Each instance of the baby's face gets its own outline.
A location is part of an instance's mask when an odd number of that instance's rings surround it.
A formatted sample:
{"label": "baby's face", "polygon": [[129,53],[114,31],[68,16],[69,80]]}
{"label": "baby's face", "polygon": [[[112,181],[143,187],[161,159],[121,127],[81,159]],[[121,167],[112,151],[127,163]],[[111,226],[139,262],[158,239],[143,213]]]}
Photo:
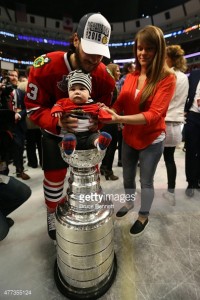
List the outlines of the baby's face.
{"label": "baby's face", "polygon": [[69,97],[73,102],[77,104],[81,104],[87,102],[87,101],[89,97],[89,92],[85,86],[81,84],[75,84],[71,86],[69,90]]}

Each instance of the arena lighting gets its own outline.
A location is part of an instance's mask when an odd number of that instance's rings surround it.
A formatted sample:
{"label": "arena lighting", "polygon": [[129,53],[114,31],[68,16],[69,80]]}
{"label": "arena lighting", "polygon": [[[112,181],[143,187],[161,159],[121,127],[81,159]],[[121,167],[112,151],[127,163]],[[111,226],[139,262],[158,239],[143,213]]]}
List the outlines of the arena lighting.
{"label": "arena lighting", "polygon": [[[135,58],[130,58],[126,59],[116,59],[112,61],[115,63],[123,63],[134,62],[135,60]],[[194,52],[196,53],[192,53],[184,56],[186,59],[189,58],[193,57],[200,56],[200,52]]]}
{"label": "arena lighting", "polygon": [[14,38],[16,36],[12,33],[7,32],[3,31],[0,31],[0,35],[2,35],[12,37]]}
{"label": "arena lighting", "polygon": [[135,60],[135,58],[131,58],[127,59],[118,59],[112,61],[115,63],[125,63],[134,62]]}
{"label": "arena lighting", "polygon": [[[17,64],[28,65],[32,65],[33,63],[33,61],[28,61],[12,59],[1,57],[0,56],[0,61],[5,61]],[[130,58],[126,59],[117,59],[113,60],[114,63],[123,64],[129,62],[135,62],[135,58]],[[197,56],[200,56],[200,52],[196,52],[194,53],[190,53],[192,54],[185,55],[185,58],[189,58]]]}
{"label": "arena lighting", "polygon": [[[47,44],[65,46],[69,46],[70,43],[65,41],[60,40],[56,40],[38,37],[29,36],[25,35],[21,35],[10,33],[11,32],[0,31],[0,35],[7,37],[15,38],[19,40],[24,40],[28,42],[30,41],[38,43],[42,43]],[[163,34],[166,39],[171,37],[175,37],[182,34],[188,34],[188,32],[190,32],[194,30],[200,30],[200,24],[195,24],[197,25],[194,25],[185,29],[176,31],[167,34]],[[135,43],[132,41],[127,41],[125,42],[118,42],[109,44],[109,47],[113,47],[117,48],[118,47],[124,47],[131,46]]]}
{"label": "arena lighting", "polygon": [[20,40],[24,40],[28,42],[30,41],[39,43],[43,43],[47,44],[56,45],[66,46],[66,47],[70,45],[70,43],[68,42],[56,40],[49,39],[45,38],[41,38],[30,36],[19,35],[16,37]]}
{"label": "arena lighting", "polygon": [[1,57],[0,56],[0,61],[4,61],[13,63],[17,64],[28,65],[32,65],[33,63],[33,61],[28,61],[20,60],[12,59]]}
{"label": "arena lighting", "polygon": [[186,55],[185,56],[186,59],[192,57],[194,57],[200,55],[200,52],[195,52],[197,53],[194,53]]}
{"label": "arena lighting", "polygon": [[[34,42],[41,43],[56,45],[69,46],[69,42],[55,40],[44,38],[40,38],[22,35],[16,35],[12,33],[3,31],[0,31],[0,35],[2,35],[6,37],[16,38],[20,40],[30,41]],[[164,35],[165,38],[167,38],[185,33],[187,34],[189,32],[193,30],[199,29],[200,31],[200,24],[189,27],[189,28]],[[34,61],[28,61],[12,59],[1,57],[0,56],[0,60],[10,62],[17,64],[28,65],[32,65]],[[134,41],[130,42],[118,43],[112,43],[108,45],[111,47],[124,47],[129,46],[134,44]],[[133,62],[136,60],[133,58],[130,58],[126,59],[121,59],[113,60],[114,63],[120,63]],[[185,58],[189,58],[193,57],[198,56],[200,55],[200,52],[196,52],[191,54],[185,55]]]}

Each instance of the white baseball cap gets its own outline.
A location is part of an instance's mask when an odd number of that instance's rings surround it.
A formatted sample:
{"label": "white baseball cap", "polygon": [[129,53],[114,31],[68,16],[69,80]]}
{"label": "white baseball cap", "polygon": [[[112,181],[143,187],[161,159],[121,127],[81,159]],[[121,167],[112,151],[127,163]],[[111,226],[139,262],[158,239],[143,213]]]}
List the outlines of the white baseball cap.
{"label": "white baseball cap", "polygon": [[90,13],[85,15],[84,15],[79,22],[77,30],[77,35],[78,33],[79,38],[81,38],[81,43],[83,51],[88,54],[93,54],[105,56],[105,57],[110,58],[110,54],[109,47],[108,47],[111,31],[111,27],[106,18],[101,15],[101,13]]}

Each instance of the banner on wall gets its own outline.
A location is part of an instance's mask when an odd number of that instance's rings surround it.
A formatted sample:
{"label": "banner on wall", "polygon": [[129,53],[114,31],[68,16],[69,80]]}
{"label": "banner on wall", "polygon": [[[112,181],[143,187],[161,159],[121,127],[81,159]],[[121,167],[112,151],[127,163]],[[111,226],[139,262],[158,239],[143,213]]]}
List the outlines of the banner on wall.
{"label": "banner on wall", "polygon": [[0,66],[1,70],[14,70],[14,63],[9,62],[5,61],[0,61]]}
{"label": "banner on wall", "polygon": [[15,12],[16,22],[27,22],[27,16],[26,9],[26,5],[18,2],[16,3],[15,4],[15,8],[16,8]]}
{"label": "banner on wall", "polygon": [[63,19],[63,28],[65,31],[72,32],[73,30],[73,21],[72,17],[67,14],[64,14]]}

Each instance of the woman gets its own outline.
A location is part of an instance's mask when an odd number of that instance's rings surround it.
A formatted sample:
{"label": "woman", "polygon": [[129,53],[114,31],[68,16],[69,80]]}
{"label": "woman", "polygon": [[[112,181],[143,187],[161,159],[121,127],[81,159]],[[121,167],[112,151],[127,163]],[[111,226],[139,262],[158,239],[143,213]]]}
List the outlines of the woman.
{"label": "woman", "polygon": [[[112,140],[106,151],[106,153],[101,165],[100,169],[101,175],[105,175],[106,180],[116,180],[120,178],[114,174],[112,169],[113,165],[114,158],[117,146],[118,140],[118,136],[119,132],[118,128],[118,124],[107,124],[100,130],[103,131],[107,132],[112,135]],[[120,68],[119,64],[111,63],[106,66],[107,70],[114,79],[116,83],[119,80],[121,72],[120,73]],[[116,84],[113,92],[111,105],[113,105],[118,95],[118,91],[117,86]]]}
{"label": "woman", "polygon": [[176,78],[176,88],[175,93],[170,103],[165,120],[166,122],[166,137],[164,147],[164,154],[163,152],[167,173],[168,187],[167,192],[163,193],[163,197],[169,201],[173,207],[175,204],[175,193],[176,177],[177,171],[175,162],[174,157],[176,146],[180,144],[182,140],[182,125],[184,122],[184,107],[188,96],[189,84],[187,75],[183,73],[187,70],[187,65],[186,60],[184,57],[184,50],[178,45],[171,45],[167,47],[166,58],[167,65],[175,72]]}
{"label": "woman", "polygon": [[116,217],[123,217],[134,206],[133,202],[136,188],[136,184],[135,180],[138,161],[140,161],[141,202],[141,207],[139,213],[138,218],[131,228],[129,233],[135,236],[141,234],[148,224],[148,219],[149,213],[154,197],[154,190],[153,181],[157,165],[163,153],[165,134],[165,118],[169,103],[174,93],[176,81],[175,76],[165,63],[166,51],[165,41],[162,30],[156,26],[148,25],[139,31],[136,35],[135,41],[136,71],[127,75],[123,86],[118,98],[113,106],[113,111],[107,108],[107,110],[113,114],[113,123],[124,123],[123,134],[122,161],[124,186],[126,195],[126,205],[121,208],[117,213]]}

